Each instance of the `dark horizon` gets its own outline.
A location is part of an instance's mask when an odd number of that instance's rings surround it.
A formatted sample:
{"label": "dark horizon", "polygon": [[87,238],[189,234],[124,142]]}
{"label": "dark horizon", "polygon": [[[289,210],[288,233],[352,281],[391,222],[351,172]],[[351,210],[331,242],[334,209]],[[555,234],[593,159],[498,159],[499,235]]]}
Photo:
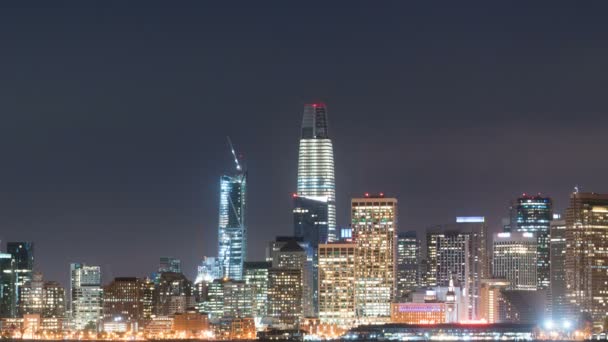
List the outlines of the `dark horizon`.
{"label": "dark horizon", "polygon": [[0,5],[0,32],[5,49],[0,57],[0,112],[4,114],[0,143],[3,166],[0,170],[1,194],[0,236],[3,251],[7,241],[34,241],[37,268],[46,278],[67,285],[70,261],[102,266],[104,284],[118,276],[144,276],[157,269],[160,256],[180,257],[185,274],[192,280],[201,257],[216,255],[219,177],[233,168],[226,135],[246,158],[249,172],[249,261],[263,259],[265,243],[278,235],[292,235],[291,195],[296,189],[297,155],[303,104],[322,100],[328,107],[329,134],[334,142],[338,227],[349,224],[350,198],[378,191],[399,198],[399,230],[423,232],[427,226],[453,221],[456,216],[486,216],[491,231],[497,231],[510,202],[522,193],[542,193],[552,198],[556,212],[563,212],[575,184],[583,191],[608,192],[603,175],[608,169],[603,147],[608,146],[606,89],[608,82],[605,9],[604,3],[579,3],[569,6],[507,3],[435,4],[389,2],[378,4],[344,2],[292,4],[278,2],[225,4],[140,2],[7,4]]}

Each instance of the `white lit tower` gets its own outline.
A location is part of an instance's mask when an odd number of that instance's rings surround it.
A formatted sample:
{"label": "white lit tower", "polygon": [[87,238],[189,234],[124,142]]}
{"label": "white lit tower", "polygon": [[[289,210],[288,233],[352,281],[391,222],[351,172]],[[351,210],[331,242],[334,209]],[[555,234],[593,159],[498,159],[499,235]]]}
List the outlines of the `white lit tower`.
{"label": "white lit tower", "polygon": [[333,150],[332,142],[328,134],[327,107],[322,103],[305,104],[303,116],[299,149],[297,188],[297,195],[327,205],[327,241],[318,241],[318,243],[332,242],[336,240],[336,218],[335,195],[335,176]]}

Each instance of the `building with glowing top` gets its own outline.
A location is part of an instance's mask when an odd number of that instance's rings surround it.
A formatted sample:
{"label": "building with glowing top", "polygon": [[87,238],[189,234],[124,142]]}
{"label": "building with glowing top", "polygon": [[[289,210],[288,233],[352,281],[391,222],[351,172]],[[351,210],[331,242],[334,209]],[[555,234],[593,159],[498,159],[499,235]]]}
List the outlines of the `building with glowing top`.
{"label": "building with glowing top", "polygon": [[301,131],[299,150],[297,185],[297,195],[302,196],[326,203],[327,209],[327,241],[320,241],[320,243],[330,242],[336,240],[335,180],[333,145],[328,133],[327,107],[321,103],[314,104],[306,104],[304,110]]}
{"label": "building with glowing top", "polygon": [[522,233],[518,232],[514,232],[508,233],[505,232],[501,233],[497,233],[493,235],[493,252],[492,256],[493,264],[492,274],[494,278],[505,279],[509,282],[508,290],[529,290],[533,291],[537,290],[537,239],[535,234],[527,232]]}

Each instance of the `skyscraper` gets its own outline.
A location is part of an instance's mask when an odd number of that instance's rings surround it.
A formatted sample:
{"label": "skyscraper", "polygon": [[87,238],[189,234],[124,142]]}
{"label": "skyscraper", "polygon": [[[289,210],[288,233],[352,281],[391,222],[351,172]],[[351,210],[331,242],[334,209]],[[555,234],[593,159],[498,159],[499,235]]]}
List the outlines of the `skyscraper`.
{"label": "skyscraper", "polygon": [[566,211],[565,219],[566,223],[566,281],[568,301],[581,313],[589,315],[597,328],[605,329],[604,323],[606,318],[606,303],[608,303],[608,293],[606,285],[608,281],[608,273],[606,269],[608,262],[608,194],[586,193],[581,193],[577,191],[570,196],[570,204]]}
{"label": "skyscraper", "polygon": [[327,107],[323,104],[319,103],[305,105],[303,116],[299,149],[297,188],[297,195],[308,197],[327,203],[327,238],[329,242],[334,241],[336,237],[335,177],[333,150],[332,142],[329,137],[328,130]]}
{"label": "skyscraper", "polygon": [[13,270],[13,259],[11,254],[5,253],[0,253],[0,318],[6,318],[15,317],[17,313],[16,306],[15,281],[15,274]]}
{"label": "skyscraper", "polygon": [[245,262],[244,267],[244,279],[247,285],[251,288],[252,296],[252,306],[253,316],[257,325],[267,316],[268,312],[267,301],[268,303],[268,276],[269,270],[273,265],[269,262]]}
{"label": "skyscraper", "polygon": [[427,248],[428,268],[426,280],[427,286],[448,286],[450,280],[454,279],[458,285],[466,289],[468,293],[468,309],[469,319],[477,319],[479,312],[479,305],[481,280],[485,278],[487,273],[487,264],[486,245],[487,227],[484,217],[457,217],[456,222],[427,228]]}
{"label": "skyscraper", "polygon": [[160,260],[158,272],[160,273],[164,272],[168,272],[181,273],[181,260],[173,257],[161,257]]}
{"label": "skyscraper", "polygon": [[22,290],[26,283],[32,281],[32,277],[34,264],[34,246],[32,242],[7,242],[7,253],[11,254],[14,262],[13,264],[15,276],[15,285],[16,303],[18,308],[22,306],[21,294]]}
{"label": "skyscraper", "polygon": [[319,245],[319,318],[321,323],[335,324],[340,327],[347,328],[352,326],[355,322],[355,289],[352,285],[355,280],[355,255],[356,243],[333,243],[323,244]]}
{"label": "skyscraper", "polygon": [[550,243],[550,283],[551,313],[554,320],[562,319],[570,314],[569,307],[566,296],[566,235],[566,224],[565,220],[551,220]]}
{"label": "skyscraper", "polygon": [[117,277],[109,284],[104,286],[103,295],[103,313],[104,321],[112,321],[118,319],[128,322],[142,324],[145,320],[151,318],[146,316],[151,310],[151,302],[147,301],[146,290],[146,286],[147,280],[133,277]]}
{"label": "skyscraper", "polygon": [[235,159],[236,171],[235,175],[223,175],[220,179],[220,195],[219,218],[218,245],[218,260],[222,268],[223,276],[233,279],[242,280],[243,274],[243,264],[246,258],[247,252],[247,233],[245,217],[246,217],[247,172],[243,170],[232,144],[230,144],[231,150]]}
{"label": "skyscraper", "polygon": [[311,289],[312,293],[311,303],[312,307],[311,316],[315,316],[318,312],[318,248],[319,244],[327,243],[328,237],[328,204],[325,197],[311,197],[301,196],[293,194],[294,207],[293,211],[294,217],[294,236],[301,239],[308,244],[306,251],[310,260],[312,260],[312,277],[311,281],[312,285]]}
{"label": "skyscraper", "polygon": [[419,279],[418,272],[420,260],[420,242],[417,238],[415,231],[410,231],[408,232],[399,232],[397,235],[397,277],[396,281],[397,285],[397,291],[396,295],[399,300],[403,301],[411,291],[415,290],[419,285]]}
{"label": "skyscraper", "polygon": [[518,290],[537,290],[537,239],[535,234],[527,232],[513,232],[509,233],[496,233],[493,237],[493,270],[492,274],[494,278],[505,279],[510,283],[507,289]]}
{"label": "skyscraper", "polygon": [[93,266],[77,263],[70,264],[71,278],[71,286],[70,297],[73,325],[74,329],[78,330],[89,329],[96,329],[102,317],[102,301],[103,291],[101,285],[101,268],[98,266]]}
{"label": "skyscraper", "polygon": [[550,198],[538,195],[534,196],[523,194],[523,196],[516,199],[511,207],[511,231],[535,233],[537,240],[537,281],[539,289],[548,289],[550,282],[550,259],[549,242],[550,223],[553,218],[552,203]]}
{"label": "skyscraper", "polygon": [[352,198],[351,203],[351,217],[354,240],[356,245],[355,256],[356,269],[355,274],[356,316],[360,322],[381,323],[390,320],[390,303],[394,297],[395,279],[397,215],[397,198],[385,198],[383,194],[370,197],[367,193],[365,198]]}

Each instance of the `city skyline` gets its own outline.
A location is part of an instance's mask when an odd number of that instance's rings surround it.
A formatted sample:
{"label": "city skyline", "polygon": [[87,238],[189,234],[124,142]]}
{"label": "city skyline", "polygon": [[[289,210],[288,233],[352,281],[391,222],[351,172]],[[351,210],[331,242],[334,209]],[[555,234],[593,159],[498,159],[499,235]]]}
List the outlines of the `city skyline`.
{"label": "city skyline", "polygon": [[[0,144],[5,166],[0,174],[3,189],[0,240],[35,242],[38,268],[49,279],[68,285],[70,261],[102,266],[104,284],[118,276],[144,276],[155,270],[159,256],[173,256],[182,260],[184,273],[192,280],[201,257],[217,255],[218,177],[232,167],[224,136],[230,135],[249,164],[248,199],[249,261],[263,260],[264,243],[278,235],[289,235],[293,232],[292,197],[297,177],[298,140],[303,104],[322,101],[328,105],[335,159],[337,228],[350,223],[350,198],[380,191],[399,199],[399,231],[415,230],[423,237],[428,226],[453,222],[455,216],[486,216],[490,233],[501,231],[500,219],[508,216],[509,202],[526,192],[552,197],[555,212],[563,213],[574,185],[585,191],[608,192],[601,174],[608,164],[593,156],[602,152],[605,105],[602,85],[606,78],[601,36],[607,29],[594,14],[603,11],[585,7],[586,22],[574,17],[568,24],[569,10],[557,8],[539,19],[533,6],[523,11],[502,5],[474,8],[472,15],[459,8],[439,9],[438,18],[421,15],[431,8],[420,5],[395,5],[373,10],[364,6],[346,9],[351,18],[337,16],[345,8],[335,5],[319,12],[305,7],[298,14],[283,8],[264,10],[247,7],[236,11],[234,19],[221,23],[206,14],[205,8],[194,6],[190,14],[169,8],[170,13],[187,19],[182,27],[161,26],[168,38],[149,36],[131,26],[136,22],[146,31],[164,17],[160,8],[134,14],[132,5],[121,5],[115,10],[125,16],[96,25],[90,8],[50,9],[51,17],[39,10],[6,7],[0,16],[9,54],[0,57],[4,72],[1,112],[7,113]],[[334,24],[301,30],[296,26],[313,13]],[[240,19],[254,30],[237,34],[227,27]],[[517,15],[522,31],[500,30]],[[395,28],[388,35],[372,28],[379,20]],[[82,25],[95,39],[90,42],[70,25]],[[247,12],[271,19],[269,28],[248,16]],[[503,12],[494,24],[483,19],[483,13]],[[195,47],[207,41],[218,53],[208,57],[207,50]],[[451,10],[472,22],[470,28],[448,14]],[[285,51],[285,64],[276,67],[272,56]],[[569,38],[587,43],[574,48],[560,41]],[[235,53],[250,53],[241,63],[227,58]],[[309,44],[318,43],[319,57],[305,49]],[[273,24],[288,29],[283,34],[272,29]],[[224,14],[234,12],[221,6],[214,9]],[[134,249],[142,254],[139,258],[129,258]],[[216,34],[203,34],[208,28],[217,28]],[[36,33],[47,27],[42,39]]]}

